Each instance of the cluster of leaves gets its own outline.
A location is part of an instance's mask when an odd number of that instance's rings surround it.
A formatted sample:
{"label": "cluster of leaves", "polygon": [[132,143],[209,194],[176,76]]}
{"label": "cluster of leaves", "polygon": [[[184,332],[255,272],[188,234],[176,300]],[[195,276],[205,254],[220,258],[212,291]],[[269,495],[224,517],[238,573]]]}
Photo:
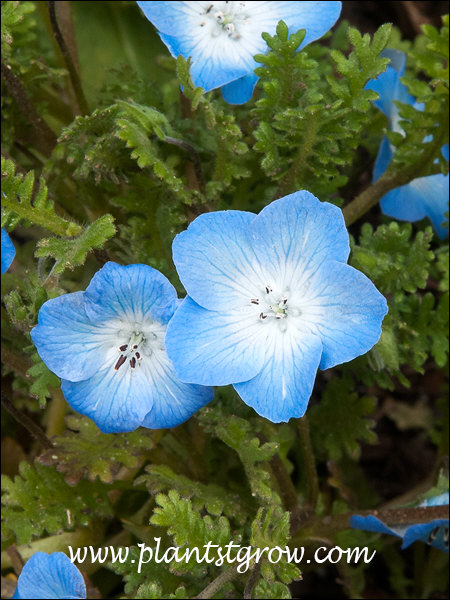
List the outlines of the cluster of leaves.
{"label": "cluster of leaves", "polygon": [[[162,564],[150,560],[138,574],[139,542],[154,548],[159,537],[162,552],[175,545],[183,550],[211,543],[226,546],[230,541],[257,549],[289,546],[292,533],[301,528],[304,542],[313,547],[315,514],[331,516],[357,505],[374,505],[374,496],[358,462],[365,444],[375,443],[376,397],[380,389],[410,384],[410,372],[423,373],[428,361],[441,370],[447,364],[448,286],[448,248],[438,246],[431,230],[393,223],[373,227],[366,223],[356,231],[350,263],[370,277],[390,302],[379,344],[366,356],[319,377],[309,410],[311,443],[294,423],[273,425],[240,402],[232,388],[219,391],[214,402],[176,430],[104,435],[88,419],[69,415],[64,426],[53,424],[59,380],[42,362],[30,344],[29,332],[44,301],[66,292],[85,289],[91,275],[107,260],[148,263],[164,272],[182,292],[173,270],[170,251],[173,236],[201,211],[230,208],[257,211],[275,198],[305,187],[323,200],[341,203],[347,189],[356,186],[360,146],[375,155],[381,136],[382,116],[371,107],[376,94],[363,88],[388,64],[380,54],[388,43],[403,44],[386,24],[372,38],[343,23],[328,41],[312,44],[298,53],[305,32],[290,35],[281,21],[274,36],[264,35],[270,51],[259,58],[257,99],[242,107],[227,106],[217,93],[206,94],[191,81],[189,60],[159,61],[157,75],[142,71],[133,34],[141,26],[135,3],[100,2],[120,18],[119,34],[129,40],[126,54],[131,64],[121,65],[112,60],[101,90],[89,96],[92,112],[74,117],[79,112],[60,54],[54,51],[43,15],[43,2],[2,2],[2,50],[6,66],[27,96],[15,94],[7,74],[2,81],[6,125],[2,161],[2,226],[13,232],[19,253],[13,271],[3,276],[4,379],[16,405],[53,433],[53,447],[36,458],[36,445],[26,438],[22,446],[30,452],[15,478],[4,477],[4,545],[18,544],[24,557],[30,554],[24,543],[48,551],[61,550],[61,540],[72,534],[75,545],[133,545],[128,561],[106,567],[123,577],[125,595],[137,598],[185,598],[197,596],[211,581],[210,593],[233,597],[289,598],[289,584],[302,576],[298,567],[286,561],[250,563],[247,573],[236,575],[235,564],[197,564],[195,560]],[[448,98],[448,20],[440,32],[428,25],[414,46],[406,83],[426,109],[401,108],[401,116],[408,119],[404,138],[394,137],[397,167],[417,168],[418,157],[430,171],[445,139]],[[411,593],[412,583],[403,576],[404,561],[381,541],[377,547],[391,566],[391,588],[399,594]],[[340,575],[349,594],[363,595],[364,567],[340,569]],[[436,416],[428,436],[443,454],[449,430]],[[362,545],[359,533],[345,530],[329,541],[345,546]],[[90,566],[105,596],[124,592],[104,583],[105,567]],[[85,71],[97,50],[78,48]],[[321,475],[314,495],[314,470]],[[358,484],[349,493],[349,476]],[[433,150],[424,138],[433,134]]]}

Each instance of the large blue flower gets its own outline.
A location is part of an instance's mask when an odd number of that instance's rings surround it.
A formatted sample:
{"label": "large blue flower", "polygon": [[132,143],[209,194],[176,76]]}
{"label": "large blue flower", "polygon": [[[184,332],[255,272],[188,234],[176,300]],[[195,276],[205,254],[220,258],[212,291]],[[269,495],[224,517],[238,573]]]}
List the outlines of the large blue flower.
{"label": "large blue flower", "polygon": [[304,415],[318,368],[326,369],[367,352],[380,338],[382,320],[387,311],[386,301],[366,276],[346,264],[349,253],[349,241],[341,210],[330,204],[321,202],[307,191],[300,191],[273,202],[257,216],[252,213],[232,210],[202,214],[182,233],[176,236],[173,245],[174,262],[188,294],[169,324],[166,340],[167,351],[182,381],[207,385],[233,384],[242,399],[261,415],[277,423]]}
{"label": "large blue flower", "polygon": [[1,274],[7,271],[13,260],[16,252],[13,244],[8,234],[5,229],[1,229]]}
{"label": "large blue flower", "polygon": [[172,316],[178,303],[175,289],[163,275],[149,266],[140,264],[124,266],[109,262],[94,276],[85,292],[70,293],[48,301],[40,308],[37,326],[32,330],[31,335],[39,354],[48,367],[62,379],[62,390],[66,399],[75,410],[90,417],[105,433],[131,431],[141,425],[150,428],[163,428],[176,426],[184,421],[212,398],[212,389],[183,383],[176,376],[165,349],[165,335],[168,321]]}
{"label": "large blue flower", "polygon": [[37,552],[26,563],[19,577],[16,590],[13,599],[71,599],[86,598],[86,589],[83,577],[77,568],[64,553],[59,552],[48,555],[42,552]]}
{"label": "large blue flower", "polygon": [[[394,189],[387,193],[381,200],[382,211],[387,215],[396,219],[414,222],[429,216],[439,237],[444,238],[448,235],[448,228],[443,226],[446,219],[445,214],[448,210],[449,200],[449,175],[436,174],[430,176],[418,178],[406,185]],[[403,132],[400,123],[399,110],[394,101],[411,105],[418,109],[422,108],[408,92],[406,86],[401,83],[400,78],[405,74],[406,58],[404,54],[395,50],[387,50],[382,53],[392,61],[385,71],[375,80],[368,83],[367,88],[378,92],[380,97],[374,104],[389,118],[389,127],[392,131]],[[374,182],[385,172],[393,157],[394,150],[387,137],[383,137],[374,168],[373,178]],[[448,146],[442,148],[443,156],[448,160]]]}
{"label": "large blue flower", "polygon": [[291,34],[303,28],[307,31],[302,47],[321,37],[333,26],[340,14],[342,2],[332,1],[288,1],[214,2],[208,1],[137,1],[146,16],[156,27],[162,40],[174,57],[181,55],[192,60],[191,74],[195,85],[208,91],[221,87],[224,99],[231,104],[242,104],[251,98],[257,79],[253,71],[258,64],[254,60],[254,55],[267,52],[267,45],[260,35],[264,32],[274,35],[279,20],[285,21]]}
{"label": "large blue flower", "polygon": [[[402,525],[392,523],[386,524],[376,517],[371,515],[364,517],[359,515],[351,516],[350,525],[354,528],[369,531],[389,534],[403,539],[402,549],[406,548],[416,541],[419,540],[441,550],[448,552],[449,546],[449,519],[434,519],[426,523]],[[426,500],[419,505],[420,507],[449,505],[449,496],[448,492]]]}

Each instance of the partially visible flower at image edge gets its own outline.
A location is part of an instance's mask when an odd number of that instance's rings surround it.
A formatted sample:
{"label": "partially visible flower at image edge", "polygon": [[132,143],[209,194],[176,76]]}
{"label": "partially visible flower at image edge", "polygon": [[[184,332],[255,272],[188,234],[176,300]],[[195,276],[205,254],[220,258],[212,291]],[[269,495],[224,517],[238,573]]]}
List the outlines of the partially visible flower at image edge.
{"label": "partially visible flower at image edge", "polygon": [[[435,174],[429,176],[417,178],[407,184],[394,189],[384,195],[380,201],[381,208],[384,214],[397,219],[412,222],[418,221],[426,217],[430,219],[439,237],[443,240],[449,233],[448,227],[443,227],[446,220],[445,214],[449,208],[449,175]],[[390,49],[383,51],[382,56],[390,58],[391,62],[386,71],[367,84],[366,88],[377,92],[380,98],[373,103],[388,117],[390,130],[403,133],[400,123],[399,110],[394,101],[410,105],[419,110],[422,108],[409,93],[406,86],[399,79],[404,75],[406,66],[406,56],[400,51]],[[394,155],[395,149],[390,143],[386,135],[382,141],[374,167],[373,180],[378,180],[388,167]],[[447,161],[449,156],[448,144],[442,147],[442,155]]]}
{"label": "partially visible flower at image edge", "polygon": [[261,35],[264,31],[274,36],[279,21],[283,20],[289,28],[289,35],[305,28],[306,34],[300,48],[322,37],[335,23],[341,13],[341,2],[335,1],[278,1],[229,2],[193,1],[137,1],[145,15],[156,28],[162,40],[174,57],[181,56],[192,59],[191,74],[194,84],[208,91],[221,87],[224,99],[231,104],[241,104],[247,102],[251,97],[258,78],[253,72],[258,65],[254,59],[254,55],[267,52],[268,48]]}
{"label": "partially visible flower at image edge", "polygon": [[[387,524],[376,517],[371,515],[364,517],[359,515],[355,515],[350,518],[350,523],[351,527],[372,532],[386,533],[403,539],[402,549],[405,549],[416,541],[421,541],[431,546],[446,552],[449,550],[449,519],[435,519],[426,523],[402,525],[391,523]],[[418,505],[419,507],[438,506],[449,505],[449,492],[428,499]]]}
{"label": "partially visible flower at image edge", "polygon": [[109,262],[95,274],[85,292],[70,293],[45,302],[38,313],[38,324],[31,332],[31,336],[40,356],[49,369],[62,379],[61,386],[64,396],[73,409],[91,418],[104,433],[132,431],[140,426],[154,429],[173,427],[183,422],[213,398],[213,392],[210,388],[183,383],[177,377],[165,349],[165,335],[168,321],[172,317],[178,301],[175,289],[163,275],[149,266],[141,264],[123,266]]}
{"label": "partially visible flower at image edge", "polygon": [[307,191],[300,191],[273,202],[256,215],[252,213],[234,210],[205,213],[196,218],[185,231],[175,237],[173,244],[173,258],[180,278],[188,294],[169,323],[166,339],[167,351],[182,381],[207,385],[233,385],[243,400],[261,415],[276,423],[303,416],[313,389],[317,368],[326,369],[351,360],[371,349],[381,336],[381,324],[387,312],[386,300],[365,275],[346,264],[349,254],[349,239],[341,210],[333,205],[320,201]]}
{"label": "partially visible flower at image edge", "polygon": [[86,599],[86,589],[83,577],[78,569],[63,552],[53,553],[49,555],[42,552],[37,552],[26,562],[18,579],[16,590],[12,598],[25,600],[36,599]]}
{"label": "partially visible flower at image edge", "polygon": [[2,228],[1,231],[1,274],[6,272],[10,266],[15,256],[16,251],[12,242],[6,230]]}

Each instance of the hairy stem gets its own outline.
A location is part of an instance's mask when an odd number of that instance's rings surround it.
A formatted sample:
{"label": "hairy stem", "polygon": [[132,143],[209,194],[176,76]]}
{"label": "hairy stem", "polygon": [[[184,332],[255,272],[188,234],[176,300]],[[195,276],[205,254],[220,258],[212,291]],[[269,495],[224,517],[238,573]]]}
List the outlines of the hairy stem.
{"label": "hairy stem", "polygon": [[9,92],[16,102],[19,109],[24,116],[27,122],[31,124],[33,131],[33,141],[35,145],[44,155],[49,155],[56,144],[56,135],[39,114],[30,99],[20,79],[12,70],[11,66],[1,61],[1,71],[2,77]]}
{"label": "hairy stem", "polygon": [[239,575],[236,567],[232,567],[222,572],[220,575],[204,588],[204,590],[197,595],[194,600],[200,600],[212,598],[225,584],[231,581]]}
{"label": "hairy stem", "polygon": [[43,448],[48,449],[53,448],[53,444],[38,425],[27,416],[17,409],[2,392],[1,397],[2,405],[16,421],[26,428],[31,435],[38,441]]}
{"label": "hairy stem", "polygon": [[86,115],[90,112],[82,87],[81,83],[74,61],[67,46],[66,42],[61,32],[56,15],[55,5],[55,1],[49,1],[48,5],[50,21],[53,33],[63,56],[77,101],[81,114]]}
{"label": "hairy stem", "polygon": [[305,464],[307,476],[308,494],[308,505],[312,508],[316,507],[319,491],[319,485],[315,458],[311,441],[309,422],[305,416],[297,420],[301,443]]}

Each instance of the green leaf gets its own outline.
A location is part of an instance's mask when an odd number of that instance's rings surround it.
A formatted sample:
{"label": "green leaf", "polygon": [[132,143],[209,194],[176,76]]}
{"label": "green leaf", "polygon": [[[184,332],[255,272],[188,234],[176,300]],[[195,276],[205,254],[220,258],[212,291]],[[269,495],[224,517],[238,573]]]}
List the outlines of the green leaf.
{"label": "green leaf", "polygon": [[309,417],[313,443],[316,451],[320,456],[325,456],[330,460],[338,460],[345,454],[355,459],[360,457],[360,442],[374,443],[377,439],[375,434],[372,430],[375,422],[368,417],[373,414],[376,404],[375,399],[365,396],[360,397],[354,390],[354,381],[349,375],[341,379],[336,377],[330,381],[325,390],[318,405],[312,406],[309,410]]}
{"label": "green leaf", "polygon": [[87,482],[80,482],[75,488],[68,486],[61,474],[57,473],[54,469],[37,464],[32,465],[22,461],[19,471],[19,475],[12,480],[6,476],[2,476],[3,498],[2,496],[4,534],[14,536],[18,544],[27,544],[33,538],[65,531],[70,531],[78,527],[87,527],[92,520],[110,516],[111,512],[110,504],[105,489]]}
{"label": "green leaf", "polygon": [[52,238],[45,238],[40,240],[37,246],[35,256],[39,258],[46,257],[50,257],[55,259],[55,263],[52,270],[53,273],[58,274],[62,273],[66,269],[73,269],[77,266],[84,264],[88,253],[95,249],[103,247],[107,241],[115,235],[116,231],[114,224],[114,219],[111,215],[106,214],[92,223],[78,236],[72,239]]}
{"label": "green leaf", "polygon": [[49,466],[55,466],[59,472],[64,474],[66,482],[72,486],[77,485],[83,477],[95,482],[96,478],[107,484],[113,483],[122,466],[132,469],[136,469],[153,448],[153,435],[151,431],[146,429],[139,429],[135,432],[115,434],[103,434],[91,420],[80,416],[71,415],[65,418],[69,429],[63,436],[56,437],[52,440],[55,446],[43,454],[38,459],[40,463]]}

